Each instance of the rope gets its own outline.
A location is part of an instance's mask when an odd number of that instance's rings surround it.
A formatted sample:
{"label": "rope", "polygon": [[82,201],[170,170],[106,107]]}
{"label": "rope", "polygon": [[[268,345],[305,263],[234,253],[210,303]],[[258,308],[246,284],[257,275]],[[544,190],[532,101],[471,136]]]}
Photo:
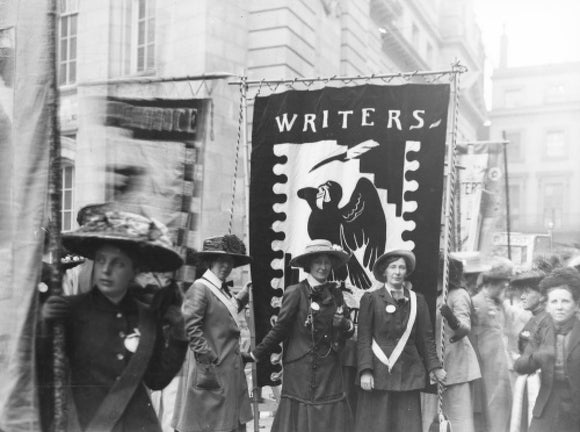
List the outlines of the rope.
{"label": "rope", "polygon": [[[454,205],[456,181],[457,138],[458,132],[460,77],[461,73],[465,72],[466,68],[457,61],[451,66],[454,72],[451,78],[453,84],[454,98],[454,110],[452,118],[453,127],[452,128],[451,141],[448,150],[448,172],[446,186],[446,222],[444,234],[444,249],[443,254],[444,258],[442,304],[446,304],[448,295],[449,271],[449,252],[453,247],[455,235],[451,235],[451,230],[454,219]],[[443,395],[445,388],[443,384],[438,383],[438,411],[440,422],[443,418]],[[442,317],[441,322],[441,336],[440,340],[442,364],[445,368],[445,333],[444,320]]]}
{"label": "rope", "polygon": [[[239,155],[241,146],[242,130],[246,97],[247,85],[243,84],[239,86],[240,92],[239,117],[237,134],[237,138],[235,154],[234,170],[232,184],[232,197],[230,209],[230,217],[228,227],[228,234],[232,234],[234,210],[235,206],[235,202],[237,182],[239,162]],[[242,77],[242,82],[246,82],[247,76]]]}

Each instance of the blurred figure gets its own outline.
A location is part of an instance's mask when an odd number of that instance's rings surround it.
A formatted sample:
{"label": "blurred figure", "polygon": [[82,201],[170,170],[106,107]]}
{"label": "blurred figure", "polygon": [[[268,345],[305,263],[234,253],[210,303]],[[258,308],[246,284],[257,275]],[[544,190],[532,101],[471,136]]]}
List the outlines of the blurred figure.
{"label": "blurred figure", "polygon": [[[518,354],[522,354],[530,341],[534,339],[543,326],[549,325],[550,321],[549,315],[545,312],[543,298],[538,285],[546,274],[539,270],[530,270],[514,276],[510,283],[513,289],[521,293],[521,306],[527,311],[531,312],[532,316],[519,333],[518,342]],[[519,375],[514,385],[512,411],[510,425],[510,432],[526,432],[531,418],[531,414],[540,385],[538,373],[533,372],[528,375]]]}
{"label": "blurred figure", "polygon": [[541,281],[540,286],[546,299],[546,311],[551,317],[551,325],[542,326],[536,335],[529,340],[524,353],[514,364],[519,373],[528,374],[541,369],[541,383],[539,393],[533,411],[533,417],[529,428],[530,432],[577,432],[580,428],[580,322],[577,317],[578,303],[580,292],[580,274],[574,268],[563,268],[555,270]]}
{"label": "blurred figure", "polygon": [[503,300],[503,296],[512,275],[512,267],[509,262],[499,262],[481,274],[482,289],[472,298],[474,310],[473,340],[479,356],[482,379],[481,393],[484,405],[487,432],[504,432],[508,430],[509,424],[512,396],[509,368],[509,360],[505,339],[505,316]]}
{"label": "blurred figure", "polygon": [[[447,374],[443,399],[443,412],[453,431],[471,432],[475,430],[473,414],[472,382],[482,377],[478,360],[469,338],[465,337],[471,332],[471,320],[472,306],[471,297],[464,287],[462,262],[451,256],[449,258],[449,277],[447,302],[443,304],[443,258],[441,255],[439,268],[436,325],[436,340],[438,356],[442,357]],[[425,402],[423,416],[430,424],[424,424],[423,430],[427,430],[433,422],[438,423],[437,412],[437,395],[423,393],[422,397]],[[444,316],[445,320],[444,334],[446,338],[444,356],[441,349],[441,321]]]}

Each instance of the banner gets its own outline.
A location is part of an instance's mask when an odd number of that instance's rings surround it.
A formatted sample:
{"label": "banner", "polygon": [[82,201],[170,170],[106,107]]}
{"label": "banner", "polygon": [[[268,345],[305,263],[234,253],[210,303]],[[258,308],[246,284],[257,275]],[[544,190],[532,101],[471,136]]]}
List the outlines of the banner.
{"label": "banner", "polygon": [[[125,210],[152,217],[168,226],[170,239],[178,246],[183,257],[189,258],[198,242],[203,170],[202,157],[206,108],[207,101],[202,99],[135,99],[108,97],[105,101],[106,150],[105,154],[107,199],[122,205]],[[182,269],[181,280],[193,281],[193,270],[191,259],[186,259],[186,266]]]}
{"label": "banner", "polygon": [[[289,266],[290,259],[301,253],[310,239],[325,238],[354,254],[347,265],[332,276],[361,290],[378,286],[371,273],[376,257],[393,248],[412,250],[417,258],[417,268],[410,279],[416,291],[424,293],[432,311],[435,303],[440,229],[449,85],[406,84],[397,86],[368,85],[343,88],[326,88],[315,91],[293,91],[256,98],[253,123],[250,198],[250,252],[255,258],[251,268],[254,287],[256,334],[258,343],[270,329],[280,306],[284,288],[305,276]],[[279,353],[273,353],[271,365],[259,364],[259,386],[268,385],[279,381],[281,370]]]}
{"label": "banner", "polygon": [[40,276],[43,236],[41,229],[46,212],[49,159],[49,119],[47,105],[50,85],[48,43],[50,39],[47,19],[49,2],[2,0],[0,6],[0,258],[0,431],[40,431],[35,369],[35,333],[37,321],[37,283]]}
{"label": "banner", "polygon": [[480,231],[482,221],[481,212],[482,197],[488,168],[488,161],[489,159],[487,146],[483,145],[469,145],[467,148],[459,149],[458,164],[460,168],[458,172],[460,188],[458,201],[460,204],[458,211],[459,215],[460,231],[461,238],[458,250],[463,251],[475,251],[479,249]]}

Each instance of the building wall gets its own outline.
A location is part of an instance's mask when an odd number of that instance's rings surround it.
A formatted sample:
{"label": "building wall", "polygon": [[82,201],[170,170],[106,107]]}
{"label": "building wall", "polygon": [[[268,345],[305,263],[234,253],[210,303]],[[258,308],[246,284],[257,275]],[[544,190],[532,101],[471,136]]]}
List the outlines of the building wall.
{"label": "building wall", "polygon": [[493,108],[490,116],[492,121],[490,132],[492,139],[501,139],[503,131],[510,142],[508,149],[513,230],[544,232],[553,230],[555,240],[567,243],[580,242],[580,228],[577,222],[580,217],[580,173],[578,169],[580,162],[580,148],[577,144],[580,139],[580,63],[499,69],[493,74]]}
{"label": "building wall", "polygon": [[[136,0],[105,0],[97,2],[86,0],[67,0],[78,4],[77,57],[77,82],[62,87],[61,116],[63,134],[75,138],[65,151],[76,167],[74,211],[86,204],[106,199],[105,183],[106,137],[96,124],[100,108],[92,96],[110,96],[152,98],[209,98],[211,102],[203,152],[202,195],[198,204],[201,216],[194,246],[200,248],[202,238],[222,233],[228,230],[240,114],[240,87],[227,84],[237,78],[202,81],[136,84],[117,81],[128,78],[197,76],[222,72],[238,75],[246,74],[249,79],[286,79],[323,76],[379,74],[418,70],[448,70],[456,57],[469,67],[469,72],[463,74],[461,91],[464,99],[459,124],[462,139],[478,139],[485,114],[482,102],[483,89],[482,84],[483,54],[478,29],[470,23],[471,3],[454,0],[429,1],[425,0],[252,0],[245,2],[229,0],[147,0],[154,5],[154,61],[149,69],[139,72],[134,71],[135,57],[129,55],[132,33],[129,23],[136,6]],[[245,193],[247,189],[245,155],[243,146],[239,153],[233,223],[233,231],[241,235],[247,225]],[[247,139],[250,140],[254,89],[248,98]],[[269,90],[265,85],[260,94],[267,94]],[[111,83],[94,85],[95,81]]]}

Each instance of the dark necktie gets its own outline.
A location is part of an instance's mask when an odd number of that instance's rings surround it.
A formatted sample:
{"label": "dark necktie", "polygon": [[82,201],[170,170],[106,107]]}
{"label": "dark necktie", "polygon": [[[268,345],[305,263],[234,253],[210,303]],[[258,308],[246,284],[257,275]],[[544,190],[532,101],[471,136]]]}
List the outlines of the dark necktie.
{"label": "dark necktie", "polygon": [[222,283],[221,289],[227,296],[231,298],[232,296],[229,287],[233,285],[233,282],[229,281],[227,282]]}

